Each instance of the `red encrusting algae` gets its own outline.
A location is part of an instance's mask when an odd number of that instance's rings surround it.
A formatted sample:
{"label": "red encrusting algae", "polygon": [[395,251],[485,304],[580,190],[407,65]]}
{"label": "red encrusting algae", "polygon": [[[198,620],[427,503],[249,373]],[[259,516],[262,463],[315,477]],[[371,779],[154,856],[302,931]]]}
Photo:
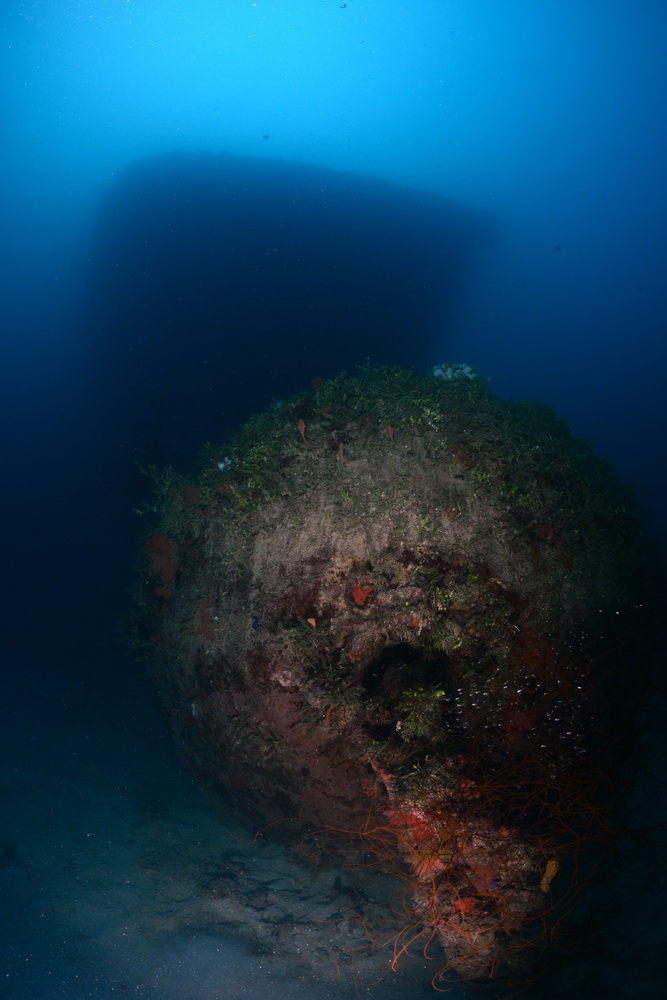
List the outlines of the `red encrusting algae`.
{"label": "red encrusting algae", "polygon": [[151,533],[146,540],[146,549],[152,571],[159,581],[154,591],[156,596],[169,601],[173,596],[177,566],[173,542],[165,535],[160,533]]}

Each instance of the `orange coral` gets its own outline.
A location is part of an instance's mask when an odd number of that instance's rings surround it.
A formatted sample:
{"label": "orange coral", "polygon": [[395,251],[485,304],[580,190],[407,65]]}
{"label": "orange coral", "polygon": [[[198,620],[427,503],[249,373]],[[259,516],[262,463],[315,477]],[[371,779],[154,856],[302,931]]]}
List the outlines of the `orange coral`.
{"label": "orange coral", "polygon": [[[374,590],[374,586],[365,586],[361,583],[358,583],[353,587],[352,594],[354,602],[359,606],[364,606],[369,596]],[[366,580],[366,584],[370,583]]]}
{"label": "orange coral", "polygon": [[463,897],[455,900],[452,905],[454,910],[461,914],[468,913],[475,909],[479,901],[474,897]]}

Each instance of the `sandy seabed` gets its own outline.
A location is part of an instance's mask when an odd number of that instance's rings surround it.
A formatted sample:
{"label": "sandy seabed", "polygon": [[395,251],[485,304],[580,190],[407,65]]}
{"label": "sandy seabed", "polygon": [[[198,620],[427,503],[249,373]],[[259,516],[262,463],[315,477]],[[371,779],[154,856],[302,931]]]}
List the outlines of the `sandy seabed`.
{"label": "sandy seabed", "polygon": [[0,881],[3,901],[0,932],[3,941],[0,992],[2,1000],[47,1000],[128,996],[164,1000],[232,1000],[246,998],[342,1000],[358,996],[428,996],[436,962],[406,962],[398,973],[390,972],[391,949],[369,948],[363,920],[397,889],[396,881],[345,871],[320,863],[316,870],[298,858],[299,852],[263,838],[216,813],[178,761],[153,704],[152,693],[140,672],[110,659],[94,670],[100,686],[94,691],[70,681],[35,682],[35,672],[24,662],[7,683],[2,718]]}

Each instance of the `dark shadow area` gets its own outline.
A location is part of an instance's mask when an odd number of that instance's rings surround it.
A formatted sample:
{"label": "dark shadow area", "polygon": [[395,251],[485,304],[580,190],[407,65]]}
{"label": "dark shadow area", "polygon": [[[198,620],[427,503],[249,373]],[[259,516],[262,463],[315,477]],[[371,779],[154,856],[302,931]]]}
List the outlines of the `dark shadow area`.
{"label": "dark shadow area", "polygon": [[225,154],[186,154],[177,152],[148,158],[129,167],[109,190],[99,213],[92,240],[89,312],[95,334],[93,365],[99,368],[103,399],[114,424],[113,437],[129,435],[135,455],[145,461],[190,464],[198,445],[237,425],[253,411],[309,384],[314,377],[327,377],[365,362],[413,365],[432,363],[441,352],[448,321],[475,251],[491,240],[493,225],[489,215],[419,191],[324,168]]}

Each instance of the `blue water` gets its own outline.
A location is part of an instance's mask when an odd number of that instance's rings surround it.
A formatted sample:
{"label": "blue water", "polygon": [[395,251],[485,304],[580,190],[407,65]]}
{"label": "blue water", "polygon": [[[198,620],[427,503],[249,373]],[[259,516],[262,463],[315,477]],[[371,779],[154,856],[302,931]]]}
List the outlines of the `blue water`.
{"label": "blue water", "polygon": [[[665,264],[667,137],[665,117],[667,8],[661,0],[346,0],[5,0],[0,15],[4,110],[0,186],[3,263],[0,269],[0,413],[5,527],[3,661],[12,695],[5,698],[4,764],[24,791],[2,870],[20,901],[4,993],[9,999],[101,996],[114,974],[80,943],[63,957],[58,911],[52,904],[42,948],[36,929],[49,879],[23,882],[29,853],[49,868],[48,839],[33,838],[41,767],[95,756],[100,684],[120,703],[136,669],[112,639],[124,607],[138,533],[136,463],[165,462],[191,468],[199,446],[282,395],[367,360],[429,367],[445,361],[474,364],[499,395],[550,401],[636,489],[657,546],[665,545],[667,312]],[[179,939],[168,959],[147,948],[145,962],[172,970],[171,986],[147,974],[152,996],[208,997],[215,950],[206,939],[191,945]],[[161,759],[160,727],[147,708],[121,756],[132,759],[134,739],[153,737],[146,759]],[[235,971],[222,997],[245,996],[244,954],[233,950],[226,960]],[[66,743],[56,739],[44,703],[77,716]],[[280,995],[254,964],[254,996]],[[68,802],[50,790],[47,807],[63,817]],[[127,989],[146,990],[130,957]],[[626,964],[617,996],[635,995]],[[195,970],[184,986],[175,953]]]}

